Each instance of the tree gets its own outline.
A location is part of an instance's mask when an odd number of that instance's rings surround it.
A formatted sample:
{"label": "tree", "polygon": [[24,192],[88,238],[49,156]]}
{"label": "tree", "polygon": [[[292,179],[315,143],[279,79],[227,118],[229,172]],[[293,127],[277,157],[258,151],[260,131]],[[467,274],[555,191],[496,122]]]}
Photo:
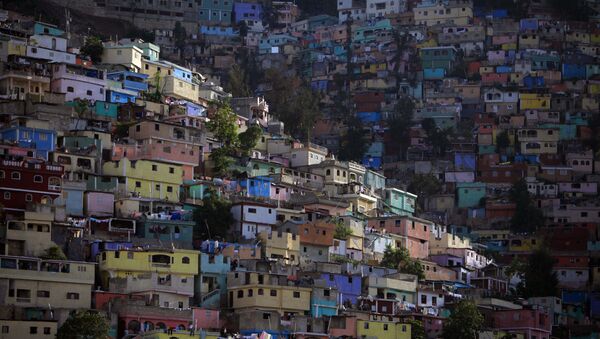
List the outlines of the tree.
{"label": "tree", "polygon": [[227,175],[229,167],[233,162],[232,156],[237,153],[239,145],[237,122],[237,117],[230,107],[228,103],[216,103],[216,109],[207,124],[207,129],[212,132],[215,138],[221,142],[221,146],[211,152],[210,158],[214,162],[213,169],[216,175],[221,176]]}
{"label": "tree", "polygon": [[417,174],[413,176],[411,181],[407,188],[408,191],[413,193],[417,195],[417,200],[419,204],[421,209],[424,209],[424,205],[425,199],[431,196],[440,192],[442,187],[440,181],[432,174]]}
{"label": "tree", "polygon": [[400,248],[393,248],[388,245],[384,251],[384,255],[382,260],[380,264],[381,266],[393,269],[398,269],[401,273],[413,274],[417,276],[421,281],[425,278],[422,266],[421,265],[418,260],[412,259],[407,249],[402,247]]}
{"label": "tree", "polygon": [[347,239],[347,237],[351,236],[353,233],[351,229],[343,224],[343,222],[341,222],[337,224],[335,229],[334,238],[338,239],[343,240]]}
{"label": "tree", "polygon": [[413,125],[413,115],[415,104],[411,98],[406,96],[399,99],[395,108],[394,117],[389,122],[389,131],[400,150],[401,159],[404,159],[404,157],[410,144],[410,130]]}
{"label": "tree", "polygon": [[202,240],[207,239],[227,239],[228,237],[230,228],[234,221],[233,217],[230,211],[231,207],[231,203],[228,201],[219,197],[214,189],[209,189],[202,200],[202,205],[196,208],[193,213],[193,217],[196,224],[194,228],[194,239],[198,239]]}
{"label": "tree", "polygon": [[59,260],[67,260],[67,258],[61,248],[55,245],[50,247],[46,249],[44,254],[40,256],[42,259]]}
{"label": "tree", "polygon": [[548,250],[544,248],[540,248],[532,253],[529,257],[522,274],[523,282],[518,288],[518,294],[525,298],[548,296],[557,296],[558,287],[558,279],[555,272],[553,270],[555,260],[550,254]]}
{"label": "tree", "polygon": [[509,136],[507,131],[502,131],[501,133],[497,134],[496,139],[496,145],[499,152],[502,152],[506,150],[510,145],[510,141]]}
{"label": "tree", "polygon": [[367,138],[367,134],[363,128],[362,123],[357,117],[351,117],[347,125],[347,130],[341,135],[338,153],[339,160],[362,162],[363,155],[367,151],[369,142]]}
{"label": "tree", "polygon": [[465,300],[461,300],[454,308],[444,325],[442,337],[445,339],[477,339],[479,331],[482,327],[484,320],[476,305],[471,301]]}
{"label": "tree", "polygon": [[57,339],[102,339],[109,338],[109,332],[110,328],[107,319],[100,314],[89,311],[82,311],[72,314],[59,329],[57,333]]}
{"label": "tree", "polygon": [[228,79],[227,83],[226,90],[231,93],[233,97],[248,97],[252,94],[248,84],[247,74],[244,69],[238,64],[234,64],[231,68],[228,73]]}
{"label": "tree", "polygon": [[411,325],[411,339],[425,339],[427,338],[425,330],[422,322],[418,320],[414,319],[408,319],[404,322]]}
{"label": "tree", "polygon": [[97,63],[101,61],[101,57],[103,52],[103,46],[102,42],[100,38],[96,36],[90,36],[85,39],[85,44],[80,48],[81,53],[89,57],[93,63]]}
{"label": "tree", "polygon": [[436,125],[435,121],[431,118],[425,118],[421,123],[422,128],[424,129],[428,137],[428,141],[432,147],[434,155],[444,156],[450,145],[449,137],[452,136],[452,128],[441,129]]}
{"label": "tree", "polygon": [[175,41],[175,45],[178,50],[180,54],[180,58],[183,59],[183,54],[186,43],[187,35],[185,28],[180,24],[182,23],[178,21],[175,25],[173,32],[173,36]]}
{"label": "tree", "polygon": [[516,209],[511,221],[511,228],[514,233],[527,233],[535,231],[538,228],[544,225],[544,217],[542,211],[534,205],[533,199],[532,199],[528,190],[526,180],[522,179],[514,184],[510,192],[510,198],[515,204]]}
{"label": "tree", "polygon": [[239,144],[240,152],[242,156],[249,156],[250,152],[255,148],[259,140],[263,133],[262,129],[258,124],[253,124],[245,131],[239,134],[238,139],[239,137]]}
{"label": "tree", "polygon": [[591,130],[590,137],[589,139],[585,140],[585,144],[592,149],[596,155],[600,150],[600,114],[594,114],[588,121],[588,125]]}

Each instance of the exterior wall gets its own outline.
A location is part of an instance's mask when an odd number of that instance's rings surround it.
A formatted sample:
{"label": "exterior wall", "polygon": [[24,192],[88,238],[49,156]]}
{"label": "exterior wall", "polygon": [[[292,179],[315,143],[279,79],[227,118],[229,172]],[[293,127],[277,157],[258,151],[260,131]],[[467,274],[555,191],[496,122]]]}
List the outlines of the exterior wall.
{"label": "exterior wall", "polygon": [[410,324],[379,321],[357,320],[357,336],[360,337],[370,339],[411,339],[411,328]]}
{"label": "exterior wall", "polygon": [[50,260],[43,260],[31,257],[22,257],[0,256],[1,267],[0,272],[0,284],[6,293],[0,298],[3,305],[12,305],[24,307],[46,307],[49,303],[55,308],[61,308],[78,309],[91,307],[91,292],[94,281],[95,268],[93,263]]}
{"label": "exterior wall", "polygon": [[144,160],[132,161],[128,159],[114,162],[105,162],[103,166],[103,173],[106,175],[126,177],[126,188],[128,192],[138,192],[142,198],[168,199],[170,201],[179,201],[179,187],[182,183],[183,173],[180,165]]}
{"label": "exterior wall", "polygon": [[279,311],[282,315],[284,312],[303,313],[310,310],[310,299],[311,290],[307,288],[283,286],[250,284],[243,286],[230,286],[228,289],[230,305],[236,310],[258,308]]}
{"label": "exterior wall", "polygon": [[0,333],[0,338],[30,338],[34,339],[39,338],[50,338],[55,336],[57,332],[57,322],[53,321],[39,321],[33,320],[29,321],[7,320],[0,320],[0,328],[2,329],[2,333]]}
{"label": "exterior wall", "polygon": [[84,214],[89,217],[93,217],[114,216],[114,194],[106,192],[86,192],[84,195]]}
{"label": "exterior wall", "polygon": [[45,250],[55,244],[51,241],[51,232],[53,217],[51,214],[49,218],[32,218],[28,216],[30,212],[26,212],[26,220],[8,220],[6,223],[6,253],[0,253],[1,254],[20,256],[39,256],[45,253]]}
{"label": "exterior wall", "polygon": [[142,59],[143,51],[137,47],[133,46],[105,46],[101,58],[103,63],[108,64],[119,65],[123,65],[130,68],[131,71],[135,72],[139,72],[142,68]]}
{"label": "exterior wall", "polygon": [[272,206],[267,206],[263,205],[242,203],[232,206],[231,211],[237,226],[234,232],[238,232],[240,236],[246,239],[254,239],[258,233],[265,231],[265,232],[270,233],[273,227],[276,223],[276,208]]}
{"label": "exterior wall", "polygon": [[283,258],[286,264],[295,265],[299,264],[300,256],[299,250],[300,244],[300,240],[296,235],[285,232],[273,232],[271,233],[263,232],[259,235],[263,242],[264,241],[263,245],[266,250],[266,258]]}

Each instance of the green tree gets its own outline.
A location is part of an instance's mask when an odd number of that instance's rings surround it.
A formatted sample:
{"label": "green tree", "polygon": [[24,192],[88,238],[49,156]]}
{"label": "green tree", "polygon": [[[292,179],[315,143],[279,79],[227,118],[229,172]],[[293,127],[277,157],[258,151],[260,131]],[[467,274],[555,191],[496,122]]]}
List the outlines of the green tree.
{"label": "green tree", "polygon": [[182,26],[181,22],[177,21],[175,25],[173,32],[173,36],[175,41],[175,46],[178,50],[180,54],[180,57],[183,61],[183,54],[186,43],[187,35],[185,28],[185,27]]}
{"label": "green tree", "polygon": [[442,187],[440,181],[432,174],[417,174],[413,176],[411,181],[407,188],[408,191],[413,193],[417,195],[417,200],[419,205],[421,209],[424,209],[424,203],[427,198],[433,195],[440,193]]}
{"label": "green tree", "polygon": [[499,152],[504,152],[510,145],[510,141],[509,136],[507,131],[502,131],[501,133],[497,134],[496,139],[496,144],[498,153]]}
{"label": "green tree", "polygon": [[425,131],[429,139],[427,140],[433,149],[433,154],[439,156],[444,156],[450,145],[450,141],[449,138],[453,135],[452,128],[440,129],[432,118],[427,118],[422,120],[421,126]]}
{"label": "green tree", "polygon": [[259,140],[263,133],[262,129],[258,124],[253,124],[245,131],[239,134],[238,139],[239,137],[239,144],[240,152],[242,156],[249,156],[251,151],[255,148]]}
{"label": "green tree", "polygon": [[381,266],[393,269],[398,269],[401,273],[413,274],[417,276],[421,281],[425,278],[423,269],[419,261],[411,258],[409,253],[407,249],[402,247],[400,248],[393,248],[388,245],[384,251],[384,255],[382,260],[380,264]]}
{"label": "green tree", "polygon": [[107,319],[100,314],[89,311],[80,311],[71,315],[58,330],[57,335],[57,339],[105,339],[109,338],[109,332],[110,328]]}
{"label": "green tree", "polygon": [[59,246],[52,246],[46,249],[44,254],[40,256],[42,259],[59,260],[67,260],[67,257]]}
{"label": "green tree", "polygon": [[404,322],[411,325],[411,339],[425,339],[427,338],[425,330],[422,321],[414,319],[408,319]]}
{"label": "green tree", "polygon": [[101,57],[103,52],[103,46],[102,41],[99,37],[95,36],[90,36],[85,39],[85,44],[80,48],[81,53],[89,57],[93,63],[97,63],[101,61]]}
{"label": "green tree", "polygon": [[204,240],[207,239],[227,239],[230,234],[229,230],[234,221],[233,217],[230,211],[231,207],[231,203],[228,201],[219,197],[213,189],[209,189],[202,200],[202,205],[196,208],[193,213],[193,217],[196,224],[194,228],[194,239]]}
{"label": "green tree", "polygon": [[519,295],[525,298],[548,296],[556,296],[558,291],[558,279],[553,269],[555,261],[546,248],[540,248],[532,253],[528,258],[527,263],[522,274],[523,282],[518,288]]}
{"label": "green tree", "polygon": [[353,234],[352,230],[341,222],[337,223],[334,234],[334,238],[342,240],[346,239]]}
{"label": "green tree", "polygon": [[221,147],[214,149],[211,153],[210,157],[213,162],[213,169],[216,176],[227,176],[230,165],[234,162],[233,157],[238,152],[239,146],[238,130],[237,125],[237,116],[232,110],[228,103],[214,103],[216,108],[207,124],[207,128],[221,144]]}
{"label": "green tree", "polygon": [[249,87],[246,71],[238,64],[234,64],[231,68],[228,73],[227,84],[225,87],[226,90],[231,93],[233,97],[248,97],[251,95],[251,91]]}
{"label": "green tree", "polygon": [[526,181],[522,179],[515,183],[511,189],[510,194],[511,201],[515,203],[516,209],[511,221],[511,228],[514,233],[529,233],[544,225],[544,217],[542,211],[534,205],[533,199],[532,199],[528,190]]}
{"label": "green tree", "polygon": [[592,148],[593,152],[597,155],[600,150],[600,114],[594,114],[588,121],[588,125],[591,130],[590,138],[584,141],[588,147]]}
{"label": "green tree", "polygon": [[444,325],[442,337],[445,339],[474,339],[478,338],[478,331],[483,327],[484,318],[477,308],[477,306],[471,301],[465,300],[461,300],[452,310],[451,314]]}
{"label": "green tree", "polygon": [[363,128],[361,121],[356,117],[352,117],[347,124],[347,130],[341,135],[338,153],[339,160],[361,162],[364,154],[367,151],[369,142],[367,138],[367,134]]}
{"label": "green tree", "polygon": [[395,108],[394,117],[388,122],[389,128],[389,132],[393,137],[394,142],[397,144],[400,150],[400,155],[403,160],[410,144],[410,130],[413,125],[413,117],[415,104],[411,98],[406,96],[399,99]]}

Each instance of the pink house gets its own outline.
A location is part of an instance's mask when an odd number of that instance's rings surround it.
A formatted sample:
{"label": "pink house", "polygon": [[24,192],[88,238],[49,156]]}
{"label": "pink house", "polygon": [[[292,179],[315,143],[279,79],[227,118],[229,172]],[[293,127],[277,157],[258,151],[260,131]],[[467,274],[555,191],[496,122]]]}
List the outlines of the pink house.
{"label": "pink house", "polygon": [[183,142],[163,140],[160,144],[153,139],[146,139],[140,144],[113,144],[112,160],[117,161],[125,157],[131,160],[141,160],[139,159],[162,161],[182,165],[184,180],[193,180],[194,168],[198,166],[200,159],[200,147],[195,144]]}
{"label": "pink house", "polygon": [[526,339],[530,339],[534,338],[539,339],[549,339],[551,334],[552,321],[546,311],[541,309],[521,309],[517,310],[496,310],[491,313],[489,319],[491,323],[490,326],[495,329],[513,332],[524,333]]}
{"label": "pink house", "polygon": [[102,70],[92,69],[79,66],[63,64],[55,64],[53,67],[53,75],[51,83],[51,91],[57,93],[65,93],[65,101],[72,101],[77,98],[82,99],[87,99],[91,101],[102,101],[106,100],[105,90],[106,84],[106,73]]}
{"label": "pink house", "polygon": [[278,184],[272,184],[270,188],[270,199],[275,201],[284,202],[289,201],[292,192],[292,188],[286,185]]}
{"label": "pink house", "polygon": [[481,74],[482,78],[481,80],[482,84],[482,85],[487,86],[497,84],[507,84],[509,75],[506,73],[499,74],[497,73],[484,73],[486,74]]}
{"label": "pink house", "polygon": [[492,40],[492,44],[495,45],[500,45],[513,43],[517,43],[517,35],[513,34],[509,35],[503,35],[493,36]]}
{"label": "pink house", "polygon": [[505,62],[506,57],[505,56],[505,51],[501,50],[497,50],[495,51],[488,51],[487,53],[488,61],[490,65],[503,65]]}
{"label": "pink house", "polygon": [[367,220],[367,226],[380,231],[384,230],[388,233],[394,234],[402,236],[401,240],[397,240],[397,246],[408,248],[411,258],[426,258],[429,254],[429,243],[431,231],[433,224],[426,220],[408,216],[393,216],[395,217],[374,218]]}
{"label": "pink house", "polygon": [[219,316],[220,312],[218,310],[214,310],[201,308],[192,307],[192,313],[193,321],[197,329],[220,329],[221,327]]}
{"label": "pink house", "polygon": [[84,196],[84,211],[86,216],[91,217],[106,217],[114,215],[114,193],[110,192],[99,192],[87,191]]}
{"label": "pink house", "polygon": [[332,316],[330,321],[329,332],[330,336],[338,338],[344,337],[348,338],[352,338],[356,336],[357,324],[357,320],[356,316],[338,315],[340,316]]}

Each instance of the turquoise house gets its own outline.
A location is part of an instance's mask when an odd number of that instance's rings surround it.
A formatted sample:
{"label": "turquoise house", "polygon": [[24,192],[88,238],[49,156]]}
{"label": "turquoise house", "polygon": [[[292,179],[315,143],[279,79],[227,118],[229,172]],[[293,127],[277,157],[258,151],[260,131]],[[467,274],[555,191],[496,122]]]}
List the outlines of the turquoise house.
{"label": "turquoise house", "polygon": [[415,211],[415,206],[417,198],[417,195],[395,188],[385,188],[385,197],[384,199],[385,207],[390,209],[394,214],[405,216],[412,216]]}
{"label": "turquoise house", "polygon": [[457,51],[455,47],[451,46],[443,46],[441,47],[434,47],[422,48],[420,52],[421,60],[423,69],[438,69],[442,68],[447,72],[451,72],[453,69],[457,60]]}
{"label": "turquoise house", "polygon": [[227,274],[231,268],[231,257],[227,257],[222,254],[200,253],[199,268],[199,273],[195,278],[195,298],[198,305],[204,308],[220,308],[221,302],[226,300],[227,288]]}
{"label": "turquoise house", "polygon": [[481,201],[486,195],[486,183],[474,182],[472,183],[457,183],[457,187],[458,205],[459,208],[470,208],[480,206]]}
{"label": "turquoise house", "polygon": [[320,287],[314,286],[311,295],[311,315],[316,318],[323,316],[333,316],[337,315],[339,294],[336,288]]}

